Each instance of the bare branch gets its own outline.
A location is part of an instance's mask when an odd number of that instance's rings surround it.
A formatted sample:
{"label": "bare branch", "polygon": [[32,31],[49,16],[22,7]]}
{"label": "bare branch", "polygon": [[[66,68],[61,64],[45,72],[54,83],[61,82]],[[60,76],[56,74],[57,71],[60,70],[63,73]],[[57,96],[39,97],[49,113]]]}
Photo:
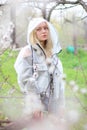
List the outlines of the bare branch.
{"label": "bare branch", "polygon": [[11,123],[13,121],[7,120],[0,120],[0,124],[5,123]]}
{"label": "bare branch", "polygon": [[58,3],[50,9],[49,14],[47,18],[48,21],[50,21],[50,18],[52,11],[60,4]]}
{"label": "bare branch", "polygon": [[75,1],[72,1],[60,0],[55,1],[60,4],[79,4],[79,0]]}
{"label": "bare branch", "polygon": [[71,1],[62,0],[58,0],[57,3],[60,4],[64,4],[62,5],[66,4],[70,4],[74,5],[78,4],[82,6],[85,10],[87,13],[87,7],[86,2],[82,1],[84,0]]}
{"label": "bare branch", "polygon": [[87,16],[86,16],[82,18],[80,19],[83,20],[87,18]]}
{"label": "bare branch", "polygon": [[84,1],[80,0],[79,1],[80,5],[82,5],[82,6],[85,10],[87,13],[87,5]]}
{"label": "bare branch", "polygon": [[7,125],[3,126],[0,130],[20,130],[24,128],[28,127],[35,124],[37,121],[33,118],[28,115],[23,117],[22,116],[19,120],[18,118],[17,120],[12,122]]}
{"label": "bare branch", "polygon": [[[56,5],[55,5],[50,9],[47,20],[49,21],[50,19],[51,14],[54,9],[61,4],[66,5],[64,4],[77,5],[81,5],[85,10],[87,13],[87,7],[86,2],[85,2],[82,0],[73,1],[59,0],[57,0],[53,2],[56,2]],[[52,1],[51,0],[51,2],[52,2]]]}

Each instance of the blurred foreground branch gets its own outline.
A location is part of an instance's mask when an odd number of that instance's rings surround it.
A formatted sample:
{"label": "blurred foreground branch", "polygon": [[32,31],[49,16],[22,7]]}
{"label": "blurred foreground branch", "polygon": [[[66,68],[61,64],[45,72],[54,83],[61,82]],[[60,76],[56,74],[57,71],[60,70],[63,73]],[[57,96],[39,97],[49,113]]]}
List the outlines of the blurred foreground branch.
{"label": "blurred foreground branch", "polygon": [[29,126],[30,126],[36,122],[37,121],[33,118],[29,116],[25,116],[19,119],[16,119],[18,120],[11,122],[13,121],[0,121],[2,124],[5,123],[10,123],[6,125],[3,125],[1,128],[0,126],[0,130],[20,130]]}

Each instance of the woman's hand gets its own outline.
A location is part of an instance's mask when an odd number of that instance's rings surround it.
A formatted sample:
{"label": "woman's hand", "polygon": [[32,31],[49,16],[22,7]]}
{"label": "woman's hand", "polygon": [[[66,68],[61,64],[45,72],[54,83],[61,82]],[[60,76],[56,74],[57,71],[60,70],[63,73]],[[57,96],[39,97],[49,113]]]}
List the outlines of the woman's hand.
{"label": "woman's hand", "polygon": [[36,119],[42,119],[43,117],[43,112],[41,111],[36,111],[33,113],[33,117]]}

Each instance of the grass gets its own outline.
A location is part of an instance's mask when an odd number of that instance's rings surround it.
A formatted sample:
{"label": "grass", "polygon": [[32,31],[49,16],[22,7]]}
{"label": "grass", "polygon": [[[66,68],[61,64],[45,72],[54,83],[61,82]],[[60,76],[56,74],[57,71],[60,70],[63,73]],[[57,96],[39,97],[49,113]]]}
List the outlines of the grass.
{"label": "grass", "polygon": [[17,76],[15,70],[14,71],[14,66],[15,60],[18,54],[16,53],[18,52],[13,52],[12,50],[8,50],[4,52],[5,53],[0,56],[0,86],[1,92],[0,90],[0,95],[6,95],[10,88],[11,89],[13,87],[19,88],[18,87],[17,80]]}
{"label": "grass", "polygon": [[14,64],[16,56],[16,53],[13,52],[9,50],[7,51],[0,57],[1,61],[0,65],[1,63],[1,69],[0,69],[2,72],[4,76],[9,77],[10,77],[9,80],[12,84],[13,83],[16,81],[16,77],[14,68]]}
{"label": "grass", "polygon": [[59,56],[63,64],[64,70],[64,72],[67,76],[67,81],[74,80],[77,82],[80,87],[85,87],[86,84],[87,86],[87,51],[82,50],[78,50],[78,54],[76,55],[72,54],[74,53],[69,53],[65,50],[63,50],[62,53],[59,54]]}
{"label": "grass", "polygon": [[[68,87],[64,90],[66,90],[66,94],[70,96],[71,95],[73,94],[73,97],[74,95],[75,94],[71,91],[73,90],[70,90],[69,82],[73,80],[73,82],[74,80],[77,86],[78,84],[79,90],[77,94],[76,92],[76,96],[79,97],[79,98],[84,105],[87,106],[87,102],[86,97],[87,99],[87,94],[85,95],[81,94],[80,91],[82,88],[86,88],[87,86],[87,51],[82,50],[78,50],[78,54],[76,55],[72,54],[74,53],[69,53],[65,50],[63,50],[62,53],[59,54],[59,56],[63,64],[64,70],[65,75],[66,73],[66,82],[68,82],[68,86],[67,84]],[[70,91],[70,94],[69,93]]]}

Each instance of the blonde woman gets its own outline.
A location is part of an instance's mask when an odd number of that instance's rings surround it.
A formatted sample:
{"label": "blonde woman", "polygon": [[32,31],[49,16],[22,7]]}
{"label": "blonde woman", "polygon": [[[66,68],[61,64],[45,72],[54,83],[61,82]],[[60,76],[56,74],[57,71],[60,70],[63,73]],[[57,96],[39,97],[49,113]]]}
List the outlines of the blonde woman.
{"label": "blonde woman", "polygon": [[[42,18],[33,18],[29,23],[27,37],[27,41],[28,45],[23,48],[19,54],[15,63],[15,69],[17,73],[18,77],[18,82],[22,92],[28,95],[31,93],[35,94],[38,96],[39,95],[41,101],[44,106],[44,110],[49,111],[47,112],[57,113],[58,111],[58,109],[62,109],[64,106],[64,86],[62,77],[63,73],[63,70],[61,62],[58,57],[57,55],[61,50],[61,48],[59,44],[57,33],[53,25],[46,20]],[[38,110],[34,113],[37,117],[38,116],[42,113],[40,112],[42,111]]]}

